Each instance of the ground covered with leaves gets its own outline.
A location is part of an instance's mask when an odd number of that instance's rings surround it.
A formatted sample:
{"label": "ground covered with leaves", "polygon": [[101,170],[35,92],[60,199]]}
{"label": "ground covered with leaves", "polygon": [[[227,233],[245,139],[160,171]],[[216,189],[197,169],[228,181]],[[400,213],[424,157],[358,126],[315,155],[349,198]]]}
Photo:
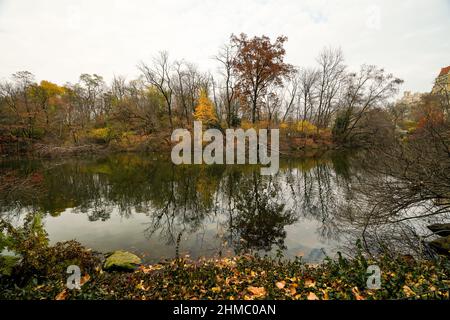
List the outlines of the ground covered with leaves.
{"label": "ground covered with leaves", "polygon": [[[154,265],[142,265],[132,272],[107,272],[101,269],[101,263],[94,269],[91,264],[98,259],[88,251],[83,254],[83,261],[88,263],[87,273],[82,269],[81,288],[70,290],[66,288],[67,274],[56,267],[58,274],[53,273],[44,278],[31,277],[28,282],[19,284],[13,276],[0,278],[0,299],[137,299],[245,299],[305,299],[309,300],[328,299],[354,299],[358,300],[375,299],[449,299],[450,272],[450,261],[445,258],[432,261],[419,261],[404,258],[395,259],[382,257],[374,261],[366,259],[362,254],[352,259],[340,257],[334,260],[327,260],[318,265],[307,265],[300,260],[290,261],[279,259],[246,255],[231,258],[191,260],[178,259]],[[367,290],[367,266],[377,264],[381,270],[381,290]]]}

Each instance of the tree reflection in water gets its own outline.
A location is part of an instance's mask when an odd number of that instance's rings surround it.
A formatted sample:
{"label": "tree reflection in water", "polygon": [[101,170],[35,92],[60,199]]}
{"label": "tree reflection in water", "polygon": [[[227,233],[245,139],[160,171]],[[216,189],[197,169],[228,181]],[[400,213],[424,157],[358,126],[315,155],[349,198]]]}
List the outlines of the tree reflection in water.
{"label": "tree reflection in water", "polygon": [[[219,246],[214,253],[230,248],[235,252],[286,250],[287,227],[313,221],[317,228],[316,234],[324,241],[343,244],[347,241],[353,244],[364,235],[366,246],[373,248],[380,247],[388,239],[414,243],[417,232],[410,226],[403,227],[402,232],[385,224],[383,236],[380,232],[382,226],[368,222],[366,211],[371,208],[358,189],[358,183],[369,177],[360,162],[352,160],[343,154],[317,159],[293,159],[281,161],[280,172],[274,176],[260,176],[258,167],[237,165],[233,166],[206,165],[176,166],[163,157],[124,154],[99,158],[62,160],[58,162],[38,161],[12,161],[0,163],[0,175],[5,182],[0,190],[0,210],[2,219],[11,220],[27,212],[39,212],[56,217],[69,208],[71,212],[87,215],[87,222],[108,221],[114,214],[126,219],[135,215],[147,215],[144,235],[148,238],[158,238],[165,243],[174,246],[183,244],[183,236],[196,235],[201,238],[211,224],[216,223]],[[370,231],[377,227],[376,234]]]}

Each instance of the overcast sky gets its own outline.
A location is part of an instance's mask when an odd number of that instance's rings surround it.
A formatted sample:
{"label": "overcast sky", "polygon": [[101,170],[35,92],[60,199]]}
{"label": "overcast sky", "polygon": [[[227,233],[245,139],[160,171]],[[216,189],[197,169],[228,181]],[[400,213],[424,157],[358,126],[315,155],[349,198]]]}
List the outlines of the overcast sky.
{"label": "overcast sky", "polygon": [[150,61],[152,56],[162,50],[167,50],[173,59],[185,59],[195,63],[204,71],[215,71],[216,65],[211,58],[222,44],[228,41],[230,34],[244,32],[251,36],[264,34],[273,37],[282,34],[288,36],[287,51],[287,61],[298,66],[312,66],[319,51],[325,46],[340,46],[343,50],[347,65],[352,69],[357,69],[362,64],[375,64],[405,80],[402,90],[429,91],[433,80],[441,68],[450,64],[450,0],[363,1],[359,0],[202,0],[85,0],[0,0],[0,79],[4,80],[16,71],[25,70],[33,72],[38,80],[45,79],[62,84],[67,81],[76,82],[81,73],[97,73],[110,80],[114,74],[126,76],[130,79],[137,75],[136,65],[141,61]]}

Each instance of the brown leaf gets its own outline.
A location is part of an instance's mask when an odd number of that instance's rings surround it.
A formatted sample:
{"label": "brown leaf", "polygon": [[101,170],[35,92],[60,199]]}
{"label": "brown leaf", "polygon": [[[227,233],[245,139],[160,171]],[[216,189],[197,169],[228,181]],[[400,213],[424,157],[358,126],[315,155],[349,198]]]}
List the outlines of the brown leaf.
{"label": "brown leaf", "polygon": [[55,300],[64,300],[66,299],[68,294],[67,289],[64,289],[63,291],[58,294],[55,298]]}
{"label": "brown leaf", "polygon": [[80,286],[84,285],[84,284],[90,280],[90,276],[91,275],[87,274],[81,278],[80,281]]}
{"label": "brown leaf", "polygon": [[307,300],[319,300],[319,299],[315,293],[311,292],[310,292],[307,297]]}
{"label": "brown leaf", "polygon": [[353,287],[355,288],[352,288],[352,292],[354,295],[357,301],[358,300],[365,300],[364,297],[361,296],[357,287]]}
{"label": "brown leaf", "polygon": [[275,284],[278,289],[283,289],[285,287],[286,283],[285,281],[279,281],[281,282],[276,282],[276,284]]}
{"label": "brown leaf", "polygon": [[305,279],[304,283],[305,287],[315,287],[316,282],[312,279],[310,278],[306,278],[308,279]]}
{"label": "brown leaf", "polygon": [[290,293],[291,295],[295,295],[297,292],[296,288],[297,288],[298,285],[296,284],[291,284],[289,288]]}
{"label": "brown leaf", "polygon": [[264,297],[266,295],[266,291],[264,287],[259,287],[249,286],[247,289],[253,296],[258,297]]}

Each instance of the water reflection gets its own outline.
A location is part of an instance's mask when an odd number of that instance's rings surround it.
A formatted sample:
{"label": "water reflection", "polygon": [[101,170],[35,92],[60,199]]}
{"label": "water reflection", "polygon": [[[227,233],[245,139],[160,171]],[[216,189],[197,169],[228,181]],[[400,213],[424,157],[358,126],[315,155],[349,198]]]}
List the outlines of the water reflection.
{"label": "water reflection", "polygon": [[258,166],[208,166],[204,165],[174,166],[169,159],[159,155],[123,154],[99,158],[90,158],[53,161],[9,161],[0,163],[1,179],[10,179],[3,184],[0,208],[1,215],[5,219],[20,221],[20,217],[29,212],[41,212],[46,215],[45,224],[52,241],[68,240],[74,238],[86,245],[101,251],[128,249],[145,253],[150,261],[188,253],[193,256],[242,253],[250,251],[273,252],[280,250],[290,256],[304,255],[315,261],[324,248],[329,251],[339,240],[339,222],[334,214],[338,208],[352,197],[351,179],[358,174],[359,168],[350,165],[348,158],[344,155],[315,159],[302,159],[282,161],[280,172],[275,176],[261,176]]}

